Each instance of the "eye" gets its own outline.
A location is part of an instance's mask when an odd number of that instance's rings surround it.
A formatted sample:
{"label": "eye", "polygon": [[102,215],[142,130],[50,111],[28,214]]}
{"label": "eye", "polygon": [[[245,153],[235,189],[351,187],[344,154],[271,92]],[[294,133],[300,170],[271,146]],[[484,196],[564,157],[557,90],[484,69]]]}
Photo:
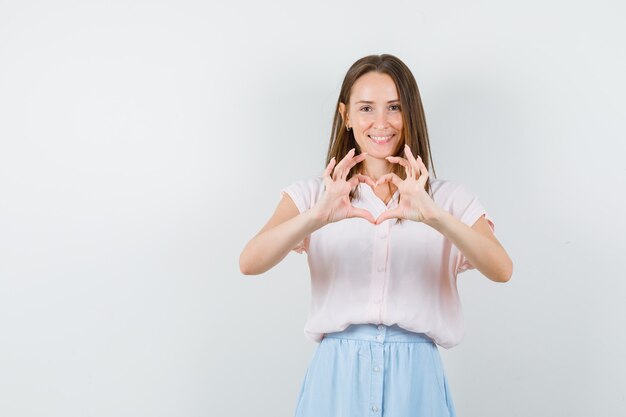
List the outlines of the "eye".
{"label": "eye", "polygon": [[397,107],[397,110],[400,110],[400,105],[392,105],[389,107]]}
{"label": "eye", "polygon": [[370,108],[370,106],[365,106],[360,109],[362,111],[367,108]]}

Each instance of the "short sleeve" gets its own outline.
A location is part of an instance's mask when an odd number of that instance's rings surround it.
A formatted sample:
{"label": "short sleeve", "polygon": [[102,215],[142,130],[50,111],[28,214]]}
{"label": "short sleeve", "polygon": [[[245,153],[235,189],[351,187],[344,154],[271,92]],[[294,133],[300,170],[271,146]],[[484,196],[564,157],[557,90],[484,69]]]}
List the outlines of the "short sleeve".
{"label": "short sleeve", "polygon": [[[319,177],[306,180],[299,180],[281,189],[280,194],[281,197],[286,194],[290,196],[301,214],[309,209],[314,205],[320,190],[320,184],[324,185]],[[308,235],[291,250],[299,253],[308,252],[310,235]]]}
{"label": "short sleeve", "polygon": [[[465,224],[472,227],[479,218],[484,215],[492,231],[495,236],[495,222],[480,202],[477,195],[467,186],[460,184],[456,190],[453,202],[453,214]],[[475,269],[475,266],[470,263],[460,251],[458,251],[457,266],[456,272],[458,274],[470,269]]]}

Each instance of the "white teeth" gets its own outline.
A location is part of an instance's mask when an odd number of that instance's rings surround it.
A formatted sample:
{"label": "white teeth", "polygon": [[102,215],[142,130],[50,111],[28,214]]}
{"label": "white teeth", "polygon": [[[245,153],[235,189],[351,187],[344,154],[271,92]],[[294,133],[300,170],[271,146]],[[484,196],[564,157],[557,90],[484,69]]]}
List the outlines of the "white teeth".
{"label": "white teeth", "polygon": [[389,140],[393,135],[388,136],[384,137],[378,137],[369,135],[371,136],[369,137],[378,142],[383,142]]}

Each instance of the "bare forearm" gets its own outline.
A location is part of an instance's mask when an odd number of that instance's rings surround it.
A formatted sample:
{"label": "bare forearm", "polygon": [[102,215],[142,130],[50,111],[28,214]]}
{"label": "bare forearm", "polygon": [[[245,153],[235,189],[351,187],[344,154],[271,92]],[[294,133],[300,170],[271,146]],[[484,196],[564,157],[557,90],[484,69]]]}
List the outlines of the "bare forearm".
{"label": "bare forearm", "polygon": [[470,263],[476,267],[483,275],[495,282],[507,282],[512,273],[512,262],[505,250],[499,243],[490,239],[464,223],[445,210],[441,210],[437,215],[425,222],[440,232],[457,247]]}
{"label": "bare forearm", "polygon": [[319,218],[313,210],[308,210],[254,237],[245,247],[240,256],[240,268],[242,273],[246,275],[257,275],[266,272],[280,262],[299,242],[316,230],[323,226],[323,222]]}

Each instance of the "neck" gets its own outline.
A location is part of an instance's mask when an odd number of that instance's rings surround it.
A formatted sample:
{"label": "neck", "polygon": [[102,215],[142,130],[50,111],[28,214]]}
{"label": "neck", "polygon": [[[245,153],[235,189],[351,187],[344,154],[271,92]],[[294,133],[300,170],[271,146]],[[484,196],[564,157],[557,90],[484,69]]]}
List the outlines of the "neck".
{"label": "neck", "polygon": [[363,162],[363,167],[364,173],[368,175],[375,181],[382,176],[390,172],[391,172],[391,164],[387,160],[370,157],[368,154]]}

